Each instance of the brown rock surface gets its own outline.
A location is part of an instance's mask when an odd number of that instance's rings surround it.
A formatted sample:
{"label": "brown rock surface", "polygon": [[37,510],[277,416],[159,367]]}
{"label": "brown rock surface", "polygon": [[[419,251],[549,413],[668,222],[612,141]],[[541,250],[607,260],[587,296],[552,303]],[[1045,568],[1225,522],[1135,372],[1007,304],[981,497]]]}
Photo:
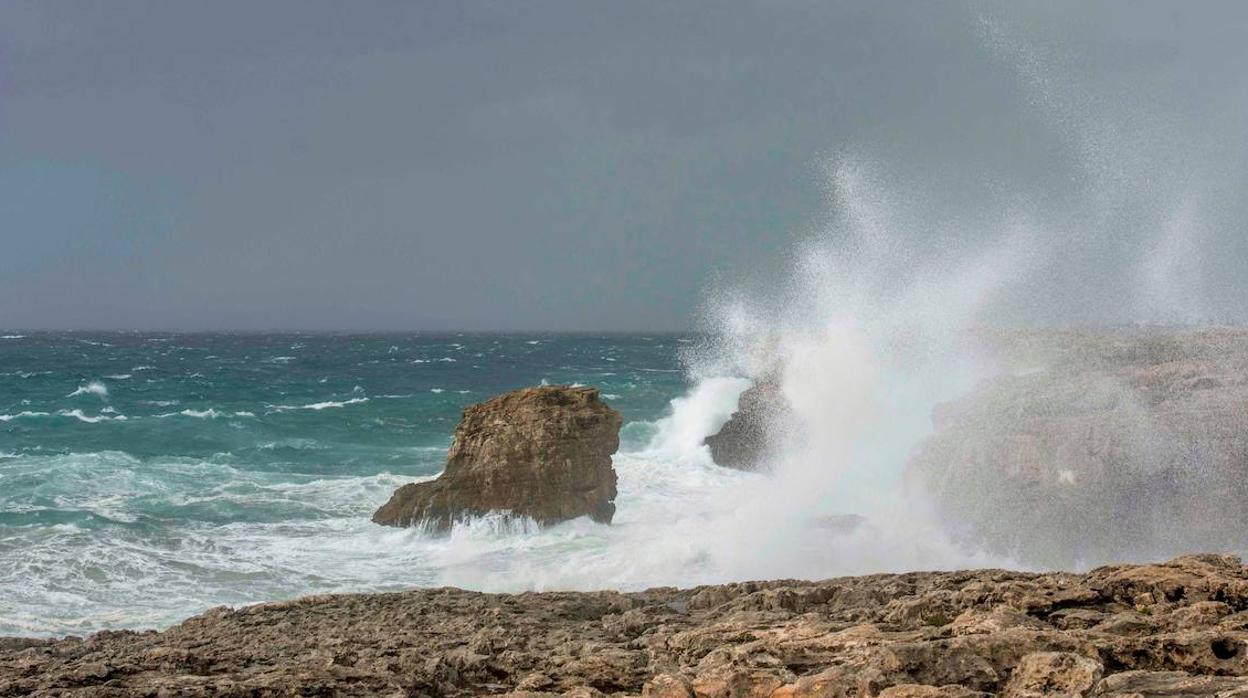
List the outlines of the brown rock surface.
{"label": "brown rock surface", "polygon": [[[812,582],[748,582],[681,590],[664,588],[640,592],[485,594],[447,588],[384,594],[316,596],[237,609],[217,608],[162,632],[105,632],[83,639],[0,642],[0,696],[270,696],[303,695],[382,696],[616,696],[809,698],[835,696],[906,698],[966,697],[983,695],[1248,696],[1248,573],[1236,557],[1199,554],[1157,565],[1102,567],[1084,575],[990,570],[869,576]],[[905,609],[943,609],[940,616],[911,613]]]}
{"label": "brown rock surface", "polygon": [[1196,549],[1248,550],[1248,330],[1226,329],[1187,331],[1133,329],[1114,332],[1032,331],[999,332],[990,337],[1006,370],[961,400],[938,408],[934,416],[936,433],[923,444],[908,469],[910,483],[936,501],[947,526],[966,541],[1039,567],[1084,567],[1111,561],[1158,559]]}
{"label": "brown rock surface", "polygon": [[466,408],[454,434],[444,473],[433,481],[404,485],[372,516],[375,523],[397,526],[423,525],[433,530],[445,530],[457,519],[498,510],[532,518],[543,525],[587,515],[597,521],[609,523],[615,511],[616,477],[610,457],[618,447],[621,415],[600,400],[598,389],[585,387],[543,386],[514,391]]}

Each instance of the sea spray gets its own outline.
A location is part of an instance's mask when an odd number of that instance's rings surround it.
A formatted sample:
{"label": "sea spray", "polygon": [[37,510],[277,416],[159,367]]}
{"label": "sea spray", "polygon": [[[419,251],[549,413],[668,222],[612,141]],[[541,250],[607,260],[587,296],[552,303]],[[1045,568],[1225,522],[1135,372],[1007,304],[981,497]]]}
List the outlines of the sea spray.
{"label": "sea spray", "polygon": [[[930,430],[930,412],[940,402],[960,396],[983,372],[970,332],[996,291],[1025,269],[1029,251],[1026,236],[1008,229],[996,244],[970,255],[959,250],[920,261],[899,243],[917,232],[880,188],[862,175],[858,165],[843,165],[833,170],[834,207],[841,214],[834,228],[802,249],[789,284],[778,299],[749,299],[736,292],[709,313],[716,340],[690,356],[691,372],[703,376],[687,397],[678,399],[651,447],[650,453],[706,455],[700,447],[716,421],[705,416],[731,413],[731,403],[707,406],[708,395],[731,402],[742,384],[724,383],[744,376],[757,382],[778,375],[787,418],[771,425],[774,456],[759,467],[763,474],[709,494],[720,502],[704,506],[705,520],[699,527],[681,532],[685,541],[700,543],[706,569],[721,578],[829,575],[916,565],[943,567],[963,565],[981,557],[953,546],[926,512],[921,493],[904,493],[900,481],[910,452]],[[865,524],[851,532],[829,529],[825,522],[847,514],[864,516]]]}

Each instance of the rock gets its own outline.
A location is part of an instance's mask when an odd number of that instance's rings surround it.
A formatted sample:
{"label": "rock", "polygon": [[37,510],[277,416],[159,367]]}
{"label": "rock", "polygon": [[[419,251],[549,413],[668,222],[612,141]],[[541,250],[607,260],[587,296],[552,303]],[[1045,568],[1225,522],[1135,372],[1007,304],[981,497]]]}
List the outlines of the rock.
{"label": "rock", "polygon": [[986,693],[973,691],[964,687],[955,685],[937,686],[914,684],[903,684],[884,689],[878,694],[878,698],[985,698],[991,695]]}
{"label": "rock", "polygon": [[1228,698],[1248,695],[1248,677],[1195,676],[1182,672],[1129,671],[1107,677],[1099,683],[1093,695],[1097,696],[1131,698],[1217,696]]}
{"label": "rock", "polygon": [[1014,669],[1002,694],[1002,698],[1038,698],[1044,696],[1086,696],[1101,678],[1104,669],[1099,662],[1077,654],[1066,652],[1040,652],[1026,655]]}
{"label": "rock", "polygon": [[[54,695],[161,696],[283,695],[595,698],[645,695],[655,698],[978,698],[985,695],[1212,696],[1248,696],[1248,571],[1233,557],[1195,554],[1159,564],[1111,566],[1084,574],[1015,572],[1000,570],[887,574],[819,581],[743,582],[684,590],[664,588],[632,593],[600,592],[489,594],[446,588],[380,594],[322,595],[237,609],[216,608],[162,632],[102,632],[90,637],[32,642],[0,639],[0,696]],[[1102,632],[1101,625],[1125,613],[1148,619],[1128,634]],[[1135,599],[1147,593],[1156,601],[1147,617],[1133,610]],[[937,612],[955,620],[937,625],[929,621]]]}
{"label": "rock", "polygon": [[668,674],[661,674],[647,681],[643,687],[642,694],[643,698],[693,698],[693,691],[688,681],[682,677]]}
{"label": "rock", "polygon": [[466,408],[455,432],[444,472],[434,481],[404,485],[372,516],[375,523],[394,526],[421,525],[435,531],[447,530],[455,520],[493,512],[528,517],[544,525],[584,516],[609,524],[615,511],[616,477],[610,457],[618,448],[622,416],[600,400],[597,388],[543,385],[515,391]]}
{"label": "rock", "polygon": [[773,427],[784,418],[788,411],[787,403],[783,395],[778,378],[770,377],[757,382],[739,396],[737,409],[717,433],[705,438],[704,443],[709,447],[713,461],[718,465],[743,470],[756,470],[762,465],[773,446],[772,440]]}
{"label": "rock", "polygon": [[908,484],[934,500],[947,528],[967,543],[1039,568],[1063,568],[1167,557],[1198,549],[1248,550],[1248,331],[1239,328],[1184,332],[1145,330],[1091,332],[1034,330],[994,333],[988,338],[1004,370],[958,401],[938,407],[932,417],[937,431],[919,447],[907,471]]}

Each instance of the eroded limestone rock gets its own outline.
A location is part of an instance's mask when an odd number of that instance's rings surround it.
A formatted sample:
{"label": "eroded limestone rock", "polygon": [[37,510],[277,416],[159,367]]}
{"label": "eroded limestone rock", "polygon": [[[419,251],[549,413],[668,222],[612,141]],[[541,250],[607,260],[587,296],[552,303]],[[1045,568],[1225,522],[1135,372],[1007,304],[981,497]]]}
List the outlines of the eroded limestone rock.
{"label": "eroded limestone rock", "polygon": [[433,530],[446,530],[455,520],[496,511],[528,517],[544,525],[584,516],[609,524],[614,514],[617,478],[610,458],[619,447],[620,414],[601,401],[598,390],[590,387],[542,386],[514,391],[466,408],[455,432],[444,472],[434,481],[403,485],[371,518],[376,523],[395,526],[423,525]]}

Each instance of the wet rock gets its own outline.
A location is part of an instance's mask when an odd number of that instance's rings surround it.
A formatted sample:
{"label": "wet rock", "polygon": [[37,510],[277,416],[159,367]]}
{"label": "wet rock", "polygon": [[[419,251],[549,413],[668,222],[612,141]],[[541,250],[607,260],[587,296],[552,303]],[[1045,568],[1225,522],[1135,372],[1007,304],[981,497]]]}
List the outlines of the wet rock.
{"label": "wet rock", "polygon": [[713,461],[718,465],[743,470],[755,470],[760,468],[773,445],[771,440],[774,426],[784,418],[788,410],[778,379],[773,377],[760,380],[742,393],[739,398],[737,409],[717,433],[705,438],[704,443],[709,447]]}
{"label": "wet rock", "polygon": [[618,447],[622,416],[600,400],[598,389],[585,387],[543,386],[514,391],[466,408],[455,432],[444,472],[434,481],[403,485],[371,518],[376,523],[394,526],[423,526],[436,531],[448,529],[454,521],[495,511],[530,518],[544,525],[584,516],[609,524],[614,514],[617,478],[610,459]]}

